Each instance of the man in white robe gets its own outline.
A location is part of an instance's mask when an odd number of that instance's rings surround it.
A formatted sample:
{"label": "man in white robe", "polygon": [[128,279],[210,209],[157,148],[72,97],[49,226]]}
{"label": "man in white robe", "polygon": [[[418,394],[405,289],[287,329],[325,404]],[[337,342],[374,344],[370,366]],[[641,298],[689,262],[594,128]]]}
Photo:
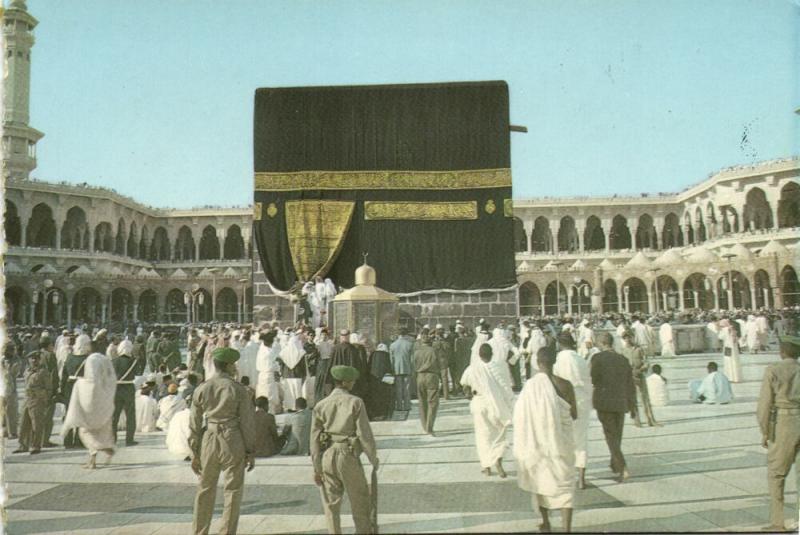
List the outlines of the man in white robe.
{"label": "man in white robe", "polygon": [[746,341],[746,343],[749,353],[754,354],[758,353],[760,346],[759,328],[754,315],[748,315],[744,330]]}
{"label": "man in white robe", "polygon": [[707,367],[708,374],[704,379],[689,381],[689,387],[690,399],[696,403],[715,404],[727,404],[734,398],[731,385],[729,380],[723,373],[718,371],[718,365],[714,362],[710,362]]}
{"label": "man in white robe", "polygon": [[158,416],[158,403],[150,396],[150,387],[144,386],[137,395],[135,403],[136,407],[136,421],[137,425],[136,430],[137,433],[150,433],[156,431],[156,424]]}
{"label": "man in white robe", "polygon": [[757,327],[759,350],[768,350],[768,343],[769,335],[770,331],[769,322],[764,312],[760,312],[756,317],[756,323]]}
{"label": "man in white robe", "polygon": [[258,381],[256,385],[256,397],[266,397],[269,401],[269,411],[275,415],[283,413],[283,395],[281,385],[278,377],[280,368],[277,359],[280,352],[280,347],[276,340],[276,331],[269,331],[261,336],[261,344],[258,350],[256,362],[256,366],[258,371]]}
{"label": "man in white robe", "polygon": [[719,324],[717,320],[712,318],[706,325],[706,337],[707,349],[713,352],[719,351],[720,342],[719,329]]}
{"label": "man in white robe", "polygon": [[534,323],[530,329],[528,338],[524,338],[519,349],[523,358],[520,359],[520,375],[525,381],[537,372],[536,358],[539,350],[547,345],[547,339],[538,323]]}
{"label": "man in white robe", "polygon": [[675,356],[674,334],[672,326],[668,321],[664,321],[659,329],[659,336],[661,347],[661,357],[671,357]]}
{"label": "man in white robe", "polygon": [[162,398],[159,402],[159,415],[156,426],[164,431],[168,431],[172,418],[179,412],[187,408],[186,402],[178,393],[178,385],[172,382],[168,388],[168,395]]}
{"label": "man in white robe", "polygon": [[490,364],[492,360],[492,350],[489,344],[484,343],[479,349],[480,361],[468,366],[461,378],[460,382],[470,400],[470,411],[473,417],[476,445],[482,470],[485,475],[491,475],[491,468],[495,466],[501,478],[506,478],[506,473],[502,466],[502,459],[507,446],[506,433],[512,417],[513,395],[512,390],[499,378],[495,367]]}
{"label": "man in white robe", "polygon": [[656,364],[652,366],[652,372],[646,379],[649,396],[651,405],[660,407],[665,406],[669,403],[669,395],[667,387],[667,380],[661,375],[662,369],[660,365]]}
{"label": "man in white robe", "polygon": [[507,338],[504,330],[498,332],[498,329],[494,329],[498,336],[493,336],[488,342],[492,349],[492,363],[496,368],[502,381],[509,385],[513,385],[513,381],[509,363],[509,356],[517,356],[518,350]]}
{"label": "man in white robe", "polygon": [[249,333],[246,331],[247,340],[240,351],[241,358],[237,364],[239,371],[241,377],[248,376],[252,382],[257,382],[258,371],[256,366],[256,362],[260,343],[257,332],[247,337]]}
{"label": "man in white robe", "polygon": [[736,326],[727,319],[720,320],[719,336],[723,346],[724,368],[731,382],[737,383],[742,381],[743,375],[740,357],[740,349],[738,333]]}
{"label": "man in white robe", "polygon": [[590,346],[594,344],[594,333],[589,319],[583,319],[577,330],[577,352],[584,360],[587,358]]}
{"label": "man in white robe", "polygon": [[515,405],[513,413],[514,443],[513,447],[518,469],[518,484],[521,489],[532,493],[532,503],[534,508],[538,507],[544,519],[539,531],[546,532],[550,531],[549,513],[550,509],[561,509],[565,532],[570,532],[575,488],[575,457],[572,419],[575,415],[574,398],[572,403],[564,399],[564,395],[569,397],[572,389],[570,383],[552,374],[555,357],[550,349],[544,348],[539,353],[537,361],[540,371],[526,382]]}
{"label": "man in white robe", "polygon": [[117,377],[111,361],[106,355],[95,352],[88,356],[83,368],[83,375],[77,378],[73,387],[66,416],[61,430],[62,438],[72,429],[77,428],[80,439],[89,452],[89,459],[84,467],[93,470],[96,466],[96,456],[100,450],[108,455],[109,462],[114,453],[115,441],[112,431],[112,419],[114,408],[114,396],[116,391]]}
{"label": "man in white robe", "polygon": [[[55,350],[59,377],[61,376],[63,367],[69,355],[72,353],[74,340],[72,336],[65,335],[57,345]],[[67,404],[68,400],[66,400]]]}
{"label": "man in white robe", "polygon": [[186,460],[191,460],[192,451],[189,445],[190,427],[190,414],[191,412],[189,408],[185,408],[173,416],[170,422],[166,438],[166,444],[168,452],[178,458]]}
{"label": "man in white robe", "polygon": [[573,387],[577,411],[577,418],[573,423],[573,430],[575,454],[575,465],[579,473],[579,488],[585,489],[585,471],[587,463],[588,439],[588,430],[592,407],[592,386],[590,369],[588,363],[575,350],[575,342],[569,333],[563,332],[558,339],[560,350],[556,357],[556,362],[553,368],[553,374],[570,382]]}
{"label": "man in white robe", "polygon": [[649,355],[652,344],[652,338],[651,333],[647,326],[637,317],[631,325],[631,330],[633,331],[635,343],[645,351],[645,356]]}

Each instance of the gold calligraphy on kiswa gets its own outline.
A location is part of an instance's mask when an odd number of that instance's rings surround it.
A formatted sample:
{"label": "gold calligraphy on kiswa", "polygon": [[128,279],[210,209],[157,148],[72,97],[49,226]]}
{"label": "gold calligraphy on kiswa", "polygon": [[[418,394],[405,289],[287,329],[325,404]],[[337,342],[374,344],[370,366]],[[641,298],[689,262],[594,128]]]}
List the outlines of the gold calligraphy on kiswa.
{"label": "gold calligraphy on kiswa", "polygon": [[443,202],[370,201],[364,201],[364,216],[366,220],[474,220],[478,218],[477,201]]}
{"label": "gold calligraphy on kiswa", "polygon": [[420,190],[443,189],[478,189],[511,187],[511,172],[509,168],[453,171],[307,171],[285,173],[255,172],[255,191],[337,190]]}
{"label": "gold calligraphy on kiswa", "polygon": [[323,277],[332,265],[339,253],[350,225],[356,202],[347,201],[297,200],[285,202],[285,216],[289,248],[297,277],[301,280],[307,281],[318,275]]}

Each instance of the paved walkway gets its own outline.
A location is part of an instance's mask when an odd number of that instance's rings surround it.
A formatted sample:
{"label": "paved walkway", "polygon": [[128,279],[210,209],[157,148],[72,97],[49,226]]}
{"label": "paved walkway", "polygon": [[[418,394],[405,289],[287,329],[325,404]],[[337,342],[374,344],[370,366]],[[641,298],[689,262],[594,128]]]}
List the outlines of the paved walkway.
{"label": "paved walkway", "polygon": [[[626,426],[623,447],[633,478],[624,484],[615,483],[608,468],[609,459],[600,424],[593,415],[590,431],[588,490],[578,492],[573,528],[582,531],[752,531],[768,524],[765,459],[753,413],[765,364],[778,360],[775,354],[743,356],[745,382],[734,385],[736,402],[723,406],[692,405],[686,398],[686,381],[703,376],[711,355],[690,355],[661,361],[673,401],[670,406],[657,409],[656,417],[666,425],[661,428],[637,428],[630,422]],[[5,467],[10,496],[9,533],[146,534],[189,533],[196,479],[187,462],[170,457],[164,446],[164,433],[139,436],[140,446],[119,449],[112,465],[88,472],[79,467],[85,461],[86,451],[45,450],[40,456],[7,455]],[[435,439],[421,434],[415,406],[407,421],[373,423],[380,453],[380,522],[383,533],[464,531],[475,532],[522,532],[536,530],[540,519],[532,510],[530,496],[517,487],[515,466],[509,451],[505,464],[509,479],[482,476],[474,447],[467,401],[453,400],[442,403]],[[325,533],[319,491],[313,484],[309,458],[278,457],[258,460],[256,469],[248,474],[239,533]],[[793,477],[789,477],[787,503],[795,500]],[[345,506],[343,529],[352,531],[352,521]],[[16,448],[16,441],[7,441],[7,452]],[[787,507],[787,515],[797,515],[796,509]]]}

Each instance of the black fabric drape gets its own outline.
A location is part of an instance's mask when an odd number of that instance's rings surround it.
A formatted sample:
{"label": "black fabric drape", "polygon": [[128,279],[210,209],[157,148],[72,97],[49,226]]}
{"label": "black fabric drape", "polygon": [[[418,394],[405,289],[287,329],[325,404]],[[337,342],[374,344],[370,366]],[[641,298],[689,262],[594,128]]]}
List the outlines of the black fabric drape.
{"label": "black fabric drape", "polygon": [[[461,83],[413,85],[258,89],[255,97],[254,154],[255,173],[289,173],[301,171],[456,171],[510,168],[510,150],[507,85],[503,82]],[[287,234],[284,203],[289,200],[355,200],[355,211],[341,251],[327,274],[339,285],[352,287],[354,271],[363,261],[362,252],[369,252],[368,262],[378,271],[378,285],[393,293],[437,289],[461,290],[506,287],[516,282],[513,241],[513,220],[504,214],[504,201],[511,198],[510,186],[464,189],[363,189],[274,191],[256,190],[254,200],[261,205],[260,220],[254,221],[254,233],[264,272],[274,287],[286,291],[296,280]],[[364,201],[476,201],[478,214],[477,220],[422,221],[414,220],[364,220]],[[272,218],[265,211],[273,202],[277,211]],[[491,199],[495,211],[491,213],[484,208]]]}

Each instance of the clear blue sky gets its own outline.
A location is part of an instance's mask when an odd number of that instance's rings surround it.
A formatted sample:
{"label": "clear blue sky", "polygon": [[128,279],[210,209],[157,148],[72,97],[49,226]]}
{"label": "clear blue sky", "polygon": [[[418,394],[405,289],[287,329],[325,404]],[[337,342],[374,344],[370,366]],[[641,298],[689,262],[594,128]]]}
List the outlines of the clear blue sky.
{"label": "clear blue sky", "polygon": [[504,79],[511,88],[511,123],[528,126],[529,134],[513,134],[514,197],[677,191],[721,167],[798,154],[798,117],[792,111],[800,105],[799,4],[788,0],[655,1],[643,0],[392,1],[142,0],[28,0],[29,11],[39,19],[33,56],[31,125],[45,132],[34,177],[110,186],[141,201],[159,206],[248,204],[252,197],[252,96],[257,87]]}

